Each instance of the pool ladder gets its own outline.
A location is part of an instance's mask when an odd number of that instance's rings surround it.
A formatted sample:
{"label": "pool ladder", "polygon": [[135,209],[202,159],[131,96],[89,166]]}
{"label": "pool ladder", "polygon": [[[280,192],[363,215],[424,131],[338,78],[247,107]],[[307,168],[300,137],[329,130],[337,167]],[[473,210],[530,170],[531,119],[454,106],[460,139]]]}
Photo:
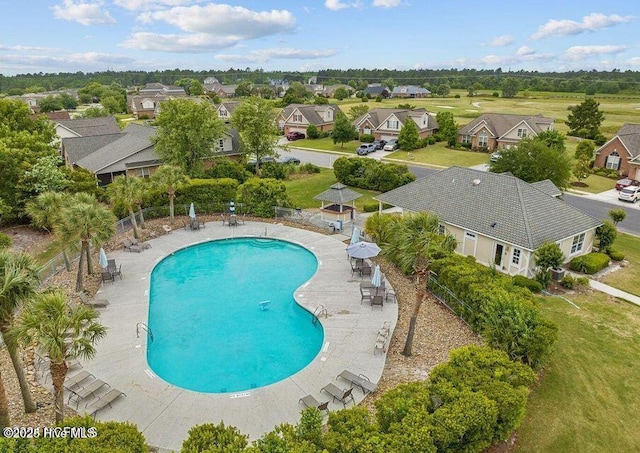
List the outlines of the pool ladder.
{"label": "pool ladder", "polygon": [[153,343],[154,339],[153,333],[146,323],[142,322],[138,322],[136,325],[136,335],[138,339],[140,335],[140,331],[146,331],[152,343]]}
{"label": "pool ladder", "polygon": [[314,311],[312,315],[312,324],[315,325],[318,321],[320,316],[324,315],[325,319],[328,317],[328,313],[324,305],[319,305]]}

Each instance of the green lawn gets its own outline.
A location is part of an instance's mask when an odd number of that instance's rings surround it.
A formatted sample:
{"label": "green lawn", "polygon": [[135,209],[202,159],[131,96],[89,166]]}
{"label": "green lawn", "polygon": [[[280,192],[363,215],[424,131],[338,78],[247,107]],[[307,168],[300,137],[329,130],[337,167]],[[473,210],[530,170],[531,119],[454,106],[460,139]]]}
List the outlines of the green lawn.
{"label": "green lawn", "polygon": [[321,139],[304,139],[289,143],[289,146],[321,150],[355,154],[356,149],[360,146],[360,142],[356,140],[345,143],[343,147],[341,144],[334,144],[332,138],[323,138]]}
{"label": "green lawn", "polygon": [[[331,185],[337,182],[332,169],[322,169],[320,173],[302,177],[302,178],[285,181],[285,185],[287,189],[287,193],[296,207],[305,208],[319,208],[322,203],[312,198],[328,189]],[[362,213],[364,204],[373,203],[378,203],[371,198],[379,194],[379,192],[350,187],[351,189],[364,195],[355,201],[356,209]]]}
{"label": "green lawn", "polygon": [[389,155],[388,158],[406,160],[408,164],[412,161],[431,165],[444,167],[457,166],[468,167],[489,162],[489,154],[478,152],[447,149],[443,141],[411,152],[412,159],[406,151],[397,151]]}
{"label": "green lawn", "polygon": [[640,326],[640,308],[623,302],[607,301],[607,296],[600,292],[586,296],[569,296],[581,309],[575,308],[559,298],[543,299],[543,312],[559,326],[559,339],[539,385],[530,395],[525,419],[519,430],[515,452],[529,453],[536,452],[563,453],[640,452],[640,424],[637,416],[640,405]]}
{"label": "green lawn", "polygon": [[604,277],[602,282],[624,291],[640,296],[640,237],[627,234],[619,233],[614,244],[614,248],[625,254],[625,258],[630,262],[627,266],[619,270]]}
{"label": "green lawn", "polygon": [[615,180],[601,176],[592,174],[582,181],[582,182],[587,184],[587,187],[573,187],[577,190],[593,193],[598,193],[606,191],[615,188]]}

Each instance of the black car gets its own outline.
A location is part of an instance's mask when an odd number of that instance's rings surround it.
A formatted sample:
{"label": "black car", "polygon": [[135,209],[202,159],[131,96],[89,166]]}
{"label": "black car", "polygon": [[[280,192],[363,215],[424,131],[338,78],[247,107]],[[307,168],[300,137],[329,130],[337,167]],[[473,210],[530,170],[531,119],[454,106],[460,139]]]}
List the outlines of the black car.
{"label": "black car", "polygon": [[301,163],[300,159],[297,158],[293,156],[284,156],[286,157],[282,157],[279,161],[279,163],[286,164],[290,163],[293,164],[297,165]]}
{"label": "black car", "polygon": [[382,150],[386,144],[387,142],[384,140],[376,140],[372,143],[376,148],[376,150]]}

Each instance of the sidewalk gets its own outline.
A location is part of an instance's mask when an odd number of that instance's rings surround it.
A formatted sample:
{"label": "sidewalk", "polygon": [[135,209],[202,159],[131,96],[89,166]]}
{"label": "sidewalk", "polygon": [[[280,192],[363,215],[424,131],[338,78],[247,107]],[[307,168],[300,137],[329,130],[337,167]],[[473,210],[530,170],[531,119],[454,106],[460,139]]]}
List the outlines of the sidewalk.
{"label": "sidewalk", "polygon": [[640,307],[640,297],[634,295],[620,290],[595,280],[589,280],[590,287],[610,295],[627,301]]}

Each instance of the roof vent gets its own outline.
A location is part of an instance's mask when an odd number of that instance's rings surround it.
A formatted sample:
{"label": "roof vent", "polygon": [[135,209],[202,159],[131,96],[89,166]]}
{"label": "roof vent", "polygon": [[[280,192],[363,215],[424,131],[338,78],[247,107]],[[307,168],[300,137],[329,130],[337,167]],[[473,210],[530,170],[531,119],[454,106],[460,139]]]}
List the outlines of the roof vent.
{"label": "roof vent", "polygon": [[493,228],[495,228],[497,224],[497,222],[492,222],[490,226]]}
{"label": "roof vent", "polygon": [[481,180],[479,179],[475,179],[472,181],[472,185],[474,186],[478,186],[481,182]]}

